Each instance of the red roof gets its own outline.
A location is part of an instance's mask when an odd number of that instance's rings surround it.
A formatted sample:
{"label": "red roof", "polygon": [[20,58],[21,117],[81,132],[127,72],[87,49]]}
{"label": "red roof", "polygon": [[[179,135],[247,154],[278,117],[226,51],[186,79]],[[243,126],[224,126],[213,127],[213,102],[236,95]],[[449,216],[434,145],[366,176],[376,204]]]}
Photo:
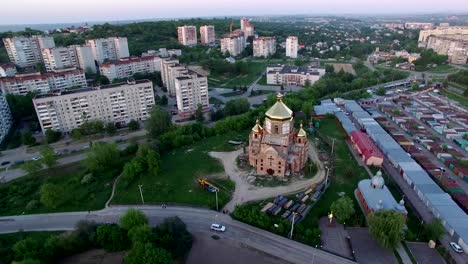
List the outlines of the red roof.
{"label": "red roof", "polygon": [[360,131],[356,131],[351,132],[351,139],[356,145],[366,160],[372,157],[376,157],[381,158],[383,159],[383,155],[377,147],[366,134]]}
{"label": "red roof", "polygon": [[149,55],[151,56],[135,57],[130,57],[122,58],[117,61],[108,62],[104,63],[101,64],[101,67],[108,67],[111,65],[117,65],[128,64],[136,62],[147,61],[153,60],[157,56]]}

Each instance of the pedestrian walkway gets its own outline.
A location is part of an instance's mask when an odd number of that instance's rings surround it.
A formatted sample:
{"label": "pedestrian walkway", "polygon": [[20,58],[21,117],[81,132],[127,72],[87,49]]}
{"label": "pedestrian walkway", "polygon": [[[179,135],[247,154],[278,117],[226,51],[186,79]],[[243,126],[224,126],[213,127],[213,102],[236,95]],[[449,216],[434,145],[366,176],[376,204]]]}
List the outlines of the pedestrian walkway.
{"label": "pedestrian walkway", "polygon": [[412,264],[411,258],[408,255],[401,242],[399,243],[398,244],[396,250],[401,258],[403,263],[404,264]]}

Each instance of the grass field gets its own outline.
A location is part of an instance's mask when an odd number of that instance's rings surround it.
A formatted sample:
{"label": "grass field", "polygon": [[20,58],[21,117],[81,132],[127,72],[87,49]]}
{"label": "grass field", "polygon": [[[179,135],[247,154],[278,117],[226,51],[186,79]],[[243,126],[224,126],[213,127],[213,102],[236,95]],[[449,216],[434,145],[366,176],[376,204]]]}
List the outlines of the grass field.
{"label": "grass field", "polygon": [[240,90],[235,91],[229,92],[228,92],[220,94],[221,96],[226,97],[230,97],[239,96],[244,94],[244,92]]}
{"label": "grass field", "polygon": [[[102,209],[111,192],[111,187],[114,175],[94,176],[92,182],[85,184],[81,183],[82,177],[86,174],[86,170],[82,164],[78,163],[74,163],[39,172],[37,176],[29,176],[23,177],[5,184],[0,185],[0,215],[13,215],[37,213],[43,213],[73,211],[81,211]],[[50,183],[55,184],[63,188],[65,194],[63,198],[64,203],[56,208],[47,208],[40,203],[40,190],[41,184]]]}
{"label": "grass field", "polygon": [[209,86],[213,88],[232,88],[242,86],[250,86],[257,78],[261,76],[262,72],[266,70],[266,66],[271,63],[267,61],[263,61],[261,62],[250,62],[249,73],[244,75],[220,75],[210,74],[208,77]]}
{"label": "grass field", "polygon": [[457,83],[453,82],[449,82],[449,85],[454,87],[456,88],[464,91],[468,89],[468,87],[462,84]]}
{"label": "grass field", "polygon": [[462,105],[466,107],[468,107],[468,98],[462,95],[459,95],[455,93],[449,91],[445,89],[440,89],[440,93],[448,98],[458,102]]}
{"label": "grass field", "polygon": [[277,91],[269,90],[254,90],[256,91],[252,91],[252,92],[249,96],[249,97],[253,97],[261,95],[274,93]]}
{"label": "grass field", "polygon": [[427,69],[429,72],[436,73],[450,73],[458,71],[457,69],[449,65],[438,65],[438,66]]}
{"label": "grass field", "polygon": [[62,232],[17,232],[19,233],[5,234],[0,234],[0,264],[11,264],[14,259],[14,254],[13,247],[15,243],[24,239],[29,238],[37,239],[37,240],[45,242],[50,236],[55,235]]}
{"label": "grass field", "polygon": [[197,178],[206,178],[220,188],[218,195],[219,201],[219,208],[230,200],[231,194],[234,188],[234,183],[228,179],[218,179],[225,174],[221,163],[208,155],[208,151],[230,151],[235,149],[226,141],[231,140],[241,140],[245,141],[247,133],[231,134],[221,136],[217,136],[205,139],[190,146],[173,150],[167,153],[162,154],[161,173],[156,177],[148,174],[144,175],[125,189],[122,185],[118,185],[116,194],[112,202],[116,204],[140,204],[141,200],[138,185],[143,185],[143,192],[145,203],[162,203],[188,205],[205,206],[215,209],[215,194],[201,188],[197,182]]}

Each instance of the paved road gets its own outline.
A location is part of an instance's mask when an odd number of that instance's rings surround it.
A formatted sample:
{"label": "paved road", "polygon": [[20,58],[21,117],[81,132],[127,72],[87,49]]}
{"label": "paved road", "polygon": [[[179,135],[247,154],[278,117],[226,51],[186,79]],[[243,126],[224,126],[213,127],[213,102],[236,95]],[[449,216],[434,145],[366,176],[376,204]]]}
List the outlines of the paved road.
{"label": "paved road", "polygon": [[[328,263],[332,264],[345,263],[355,263],[338,256],[298,243],[285,238],[231,219],[228,215],[219,214],[215,211],[185,207],[170,207],[163,209],[158,206],[142,206],[136,207],[146,213],[151,225],[156,225],[161,222],[164,218],[174,216],[179,216],[187,225],[189,232],[209,232],[209,225],[215,221],[227,226],[227,231],[219,235],[223,238],[235,240],[245,245],[266,253],[293,263],[300,263],[317,264]],[[16,232],[20,230],[29,231],[39,231],[72,230],[77,222],[81,220],[89,220],[101,223],[116,223],[121,215],[130,207],[122,206],[104,209],[99,211],[46,214],[15,216],[0,217],[0,233],[9,233]]]}

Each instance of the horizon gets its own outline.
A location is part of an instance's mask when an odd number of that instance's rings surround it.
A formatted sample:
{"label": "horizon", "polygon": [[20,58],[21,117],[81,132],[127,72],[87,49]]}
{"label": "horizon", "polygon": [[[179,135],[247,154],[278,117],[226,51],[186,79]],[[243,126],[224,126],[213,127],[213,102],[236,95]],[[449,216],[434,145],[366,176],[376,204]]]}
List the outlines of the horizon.
{"label": "horizon", "polygon": [[[435,14],[444,15],[456,14],[463,15],[468,13],[468,5],[465,4],[464,9],[458,8],[464,5],[464,0],[448,0],[442,3],[434,3],[429,6],[422,0],[414,0],[409,3],[399,0],[383,0],[378,3],[368,0],[359,0],[351,2],[344,0],[323,1],[319,0],[311,5],[307,0],[297,0],[294,6],[278,3],[271,5],[272,1],[260,0],[252,3],[247,0],[237,0],[237,6],[233,7],[224,1],[200,0],[195,3],[189,0],[180,0],[169,3],[155,3],[148,0],[136,0],[130,3],[126,3],[109,0],[102,0],[97,3],[90,0],[83,0],[79,2],[64,2],[57,0],[45,0],[40,2],[33,0],[20,0],[15,2],[5,2],[2,7],[4,11],[0,19],[0,25],[7,26],[75,23],[94,22],[108,22],[150,20],[165,20],[199,18],[212,18],[252,16],[346,16],[366,15],[370,17],[381,16],[392,17],[414,15],[414,16]],[[297,12],[297,6],[302,6],[301,11]],[[17,14],[21,14],[20,18]]]}

